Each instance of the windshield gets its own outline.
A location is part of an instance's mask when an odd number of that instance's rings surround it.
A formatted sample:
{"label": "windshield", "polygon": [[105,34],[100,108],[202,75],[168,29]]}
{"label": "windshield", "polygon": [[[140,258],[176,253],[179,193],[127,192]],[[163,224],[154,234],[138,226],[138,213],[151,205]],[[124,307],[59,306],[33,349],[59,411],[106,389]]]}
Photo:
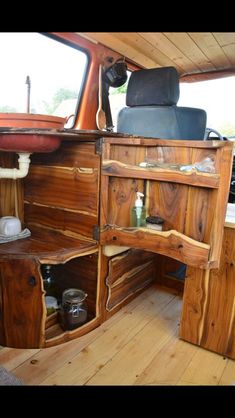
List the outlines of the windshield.
{"label": "windshield", "polygon": [[235,76],[194,83],[180,83],[180,98],[178,104],[180,106],[194,107],[204,109],[207,113],[207,127],[214,129],[221,133],[222,136],[226,136],[227,138],[235,140],[235,108],[234,104],[235,98]]}

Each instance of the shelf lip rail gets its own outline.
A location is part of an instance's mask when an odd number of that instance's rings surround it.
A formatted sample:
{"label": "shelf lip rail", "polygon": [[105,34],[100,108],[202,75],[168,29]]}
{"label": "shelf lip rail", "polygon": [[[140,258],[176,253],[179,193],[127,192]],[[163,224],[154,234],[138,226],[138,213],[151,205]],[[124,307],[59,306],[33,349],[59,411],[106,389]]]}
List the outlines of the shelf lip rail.
{"label": "shelf lip rail", "polygon": [[199,172],[193,168],[189,171],[182,171],[170,169],[154,167],[150,167],[144,168],[137,165],[126,164],[116,160],[103,160],[102,167],[102,174],[108,176],[124,177],[144,179],[148,180],[165,181],[184,184],[216,189],[219,188],[220,178],[220,174],[209,173],[203,172]]}
{"label": "shelf lip rail", "polygon": [[210,245],[193,239],[176,230],[160,231],[153,230],[143,227],[138,228],[132,227],[121,227],[114,225],[106,225],[101,228],[100,235],[100,245],[121,245],[119,246],[127,245],[130,247],[142,249],[160,254],[166,255],[187,264],[201,268],[210,268],[210,263],[209,259],[210,251]]}

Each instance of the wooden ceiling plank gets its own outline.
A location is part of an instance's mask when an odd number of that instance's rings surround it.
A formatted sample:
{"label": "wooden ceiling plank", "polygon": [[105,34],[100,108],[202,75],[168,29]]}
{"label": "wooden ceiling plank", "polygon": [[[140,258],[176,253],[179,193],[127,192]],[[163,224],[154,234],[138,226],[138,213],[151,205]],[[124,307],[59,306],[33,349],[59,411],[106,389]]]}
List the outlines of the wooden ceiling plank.
{"label": "wooden ceiling plank", "polygon": [[163,66],[175,66],[178,71],[182,73],[182,68],[178,66],[164,54],[154,48],[152,44],[151,44],[147,41],[138,33],[134,32],[130,33],[126,33],[116,33],[115,35],[124,42],[130,45],[134,48],[140,52],[153,59],[156,63],[156,67],[158,66],[162,67]]}
{"label": "wooden ceiling plank", "polygon": [[188,32],[189,35],[200,48],[203,52],[210,60],[214,65],[215,65],[216,69],[226,69],[230,67],[230,63],[227,57],[224,53],[223,50],[218,43],[212,34],[213,33],[207,32],[200,32],[202,33],[194,32]]}
{"label": "wooden ceiling plank", "polygon": [[222,48],[224,52],[228,58],[232,65],[235,65],[235,42],[234,44],[226,45],[222,47]]}
{"label": "wooden ceiling plank", "polygon": [[235,31],[234,33],[230,32],[226,33],[213,32],[213,35],[219,44],[222,48],[225,54],[232,65],[235,65]]}
{"label": "wooden ceiling plank", "polygon": [[85,35],[89,37],[110,48],[140,65],[146,68],[152,68],[156,66],[156,62],[154,60],[150,59],[143,54],[137,51],[137,50],[130,46],[125,43],[109,33],[95,32],[97,33],[88,32],[84,32]]}
{"label": "wooden ceiling plank", "polygon": [[187,57],[196,65],[202,70],[205,71],[214,70],[215,68],[208,58],[201,50],[194,41],[187,33],[177,32],[176,33],[172,32],[164,32],[163,34]]}
{"label": "wooden ceiling plank", "polygon": [[184,72],[188,73],[191,72],[197,72],[201,69],[197,66],[178,49],[163,33],[157,32],[139,32],[142,36],[163,53],[168,56],[171,60],[182,68],[183,68]]}
{"label": "wooden ceiling plank", "polygon": [[214,32],[212,33],[215,38],[221,47],[222,46],[226,46],[231,44],[235,44],[235,32],[231,33],[233,32],[222,33],[218,32]]}

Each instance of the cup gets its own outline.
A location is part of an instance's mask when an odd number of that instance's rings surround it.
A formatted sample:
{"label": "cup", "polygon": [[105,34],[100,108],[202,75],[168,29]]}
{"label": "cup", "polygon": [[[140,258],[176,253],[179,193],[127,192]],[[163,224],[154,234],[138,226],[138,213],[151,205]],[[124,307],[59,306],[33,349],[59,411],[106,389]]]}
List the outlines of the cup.
{"label": "cup", "polygon": [[11,236],[19,234],[21,231],[21,222],[17,217],[11,216],[0,217],[0,234],[8,236]]}

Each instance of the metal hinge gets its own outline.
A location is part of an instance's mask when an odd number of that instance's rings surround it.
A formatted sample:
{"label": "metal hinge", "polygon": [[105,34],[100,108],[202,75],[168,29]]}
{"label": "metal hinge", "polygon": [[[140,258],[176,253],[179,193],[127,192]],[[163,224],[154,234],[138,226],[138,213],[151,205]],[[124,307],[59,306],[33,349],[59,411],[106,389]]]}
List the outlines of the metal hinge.
{"label": "metal hinge", "polygon": [[103,138],[98,138],[100,139],[96,140],[95,145],[95,153],[99,155],[103,154],[102,153],[102,150]]}
{"label": "metal hinge", "polygon": [[93,228],[93,239],[97,241],[99,241],[100,237],[100,227],[98,225],[94,225]]}

